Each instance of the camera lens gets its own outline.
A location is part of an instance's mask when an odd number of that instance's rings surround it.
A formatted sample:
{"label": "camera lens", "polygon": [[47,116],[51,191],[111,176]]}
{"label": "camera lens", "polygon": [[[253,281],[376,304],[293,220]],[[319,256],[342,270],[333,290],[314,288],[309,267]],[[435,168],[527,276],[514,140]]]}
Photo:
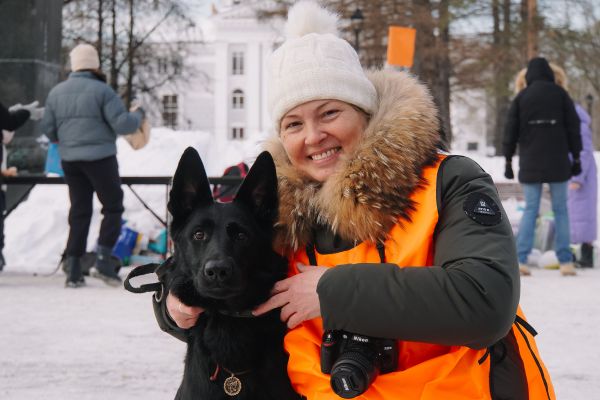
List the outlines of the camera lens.
{"label": "camera lens", "polygon": [[363,354],[356,352],[346,352],[337,361],[333,366],[331,372],[331,386],[333,391],[339,396],[347,399],[356,397],[364,393],[379,374],[379,368],[373,362],[368,360]]}

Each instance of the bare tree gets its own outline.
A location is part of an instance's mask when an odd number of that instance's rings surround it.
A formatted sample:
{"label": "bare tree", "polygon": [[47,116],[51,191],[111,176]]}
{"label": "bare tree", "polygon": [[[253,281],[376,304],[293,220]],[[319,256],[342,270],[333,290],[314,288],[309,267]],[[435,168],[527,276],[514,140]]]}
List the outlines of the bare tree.
{"label": "bare tree", "polygon": [[[161,59],[166,59],[167,64],[177,65],[177,68],[170,68],[160,72],[153,68],[146,68],[156,62],[154,53],[143,48],[153,46],[151,37],[156,37],[159,31],[168,25],[173,33],[193,27],[194,23],[187,13],[185,2],[181,0],[155,0],[151,2],[139,0],[65,0],[63,10],[64,29],[63,40],[66,50],[78,42],[95,43],[98,49],[102,65],[108,68],[108,83],[121,94],[128,107],[138,93],[147,93],[155,91],[167,82],[182,78],[184,69],[194,69],[182,63],[180,53],[182,49],[181,43],[161,44]],[[106,24],[111,25],[108,34],[105,28]],[[192,76],[191,72],[185,76]],[[144,81],[139,79],[143,75]]]}

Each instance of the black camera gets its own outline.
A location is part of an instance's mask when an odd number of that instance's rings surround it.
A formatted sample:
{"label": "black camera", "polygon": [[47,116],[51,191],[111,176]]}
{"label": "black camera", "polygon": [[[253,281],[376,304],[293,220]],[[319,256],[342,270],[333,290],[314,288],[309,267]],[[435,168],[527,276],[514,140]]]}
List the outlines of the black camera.
{"label": "black camera", "polygon": [[329,330],[324,332],[321,347],[321,371],[331,376],[330,381],[332,389],[339,397],[350,399],[358,396],[366,391],[378,375],[396,371],[398,364],[398,352],[396,340],[376,338],[338,330]]}

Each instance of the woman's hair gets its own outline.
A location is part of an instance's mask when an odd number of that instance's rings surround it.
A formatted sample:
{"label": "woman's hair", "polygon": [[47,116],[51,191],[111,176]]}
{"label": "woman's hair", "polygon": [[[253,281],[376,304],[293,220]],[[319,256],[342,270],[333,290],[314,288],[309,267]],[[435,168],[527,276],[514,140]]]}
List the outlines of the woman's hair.
{"label": "woman's hair", "polygon": [[[549,64],[552,70],[554,75],[555,83],[562,87],[563,89],[568,90],[568,79],[566,74],[563,68],[551,62]],[[515,78],[514,93],[517,94],[527,86],[527,84],[525,76],[527,71],[526,68],[522,68],[517,74]]]}

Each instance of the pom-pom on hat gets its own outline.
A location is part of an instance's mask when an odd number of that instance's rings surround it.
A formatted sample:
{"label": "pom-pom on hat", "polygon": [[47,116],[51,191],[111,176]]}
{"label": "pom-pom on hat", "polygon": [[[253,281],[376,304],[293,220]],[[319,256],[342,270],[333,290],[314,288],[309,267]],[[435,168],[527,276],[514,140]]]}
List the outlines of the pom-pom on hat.
{"label": "pom-pom on hat", "polygon": [[281,118],[290,110],[301,104],[312,100],[333,99],[343,101],[359,107],[368,113],[373,113],[377,103],[377,94],[373,85],[365,75],[356,52],[348,42],[337,36],[338,16],[323,8],[313,1],[304,0],[295,4],[288,12],[288,19],[285,27],[286,41],[271,55],[271,68],[269,80],[269,107],[276,132],[279,132]]}
{"label": "pom-pom on hat", "polygon": [[92,45],[88,44],[78,44],[70,53],[70,58],[71,70],[75,71],[91,69],[98,69],[100,66],[99,58],[97,50]]}

